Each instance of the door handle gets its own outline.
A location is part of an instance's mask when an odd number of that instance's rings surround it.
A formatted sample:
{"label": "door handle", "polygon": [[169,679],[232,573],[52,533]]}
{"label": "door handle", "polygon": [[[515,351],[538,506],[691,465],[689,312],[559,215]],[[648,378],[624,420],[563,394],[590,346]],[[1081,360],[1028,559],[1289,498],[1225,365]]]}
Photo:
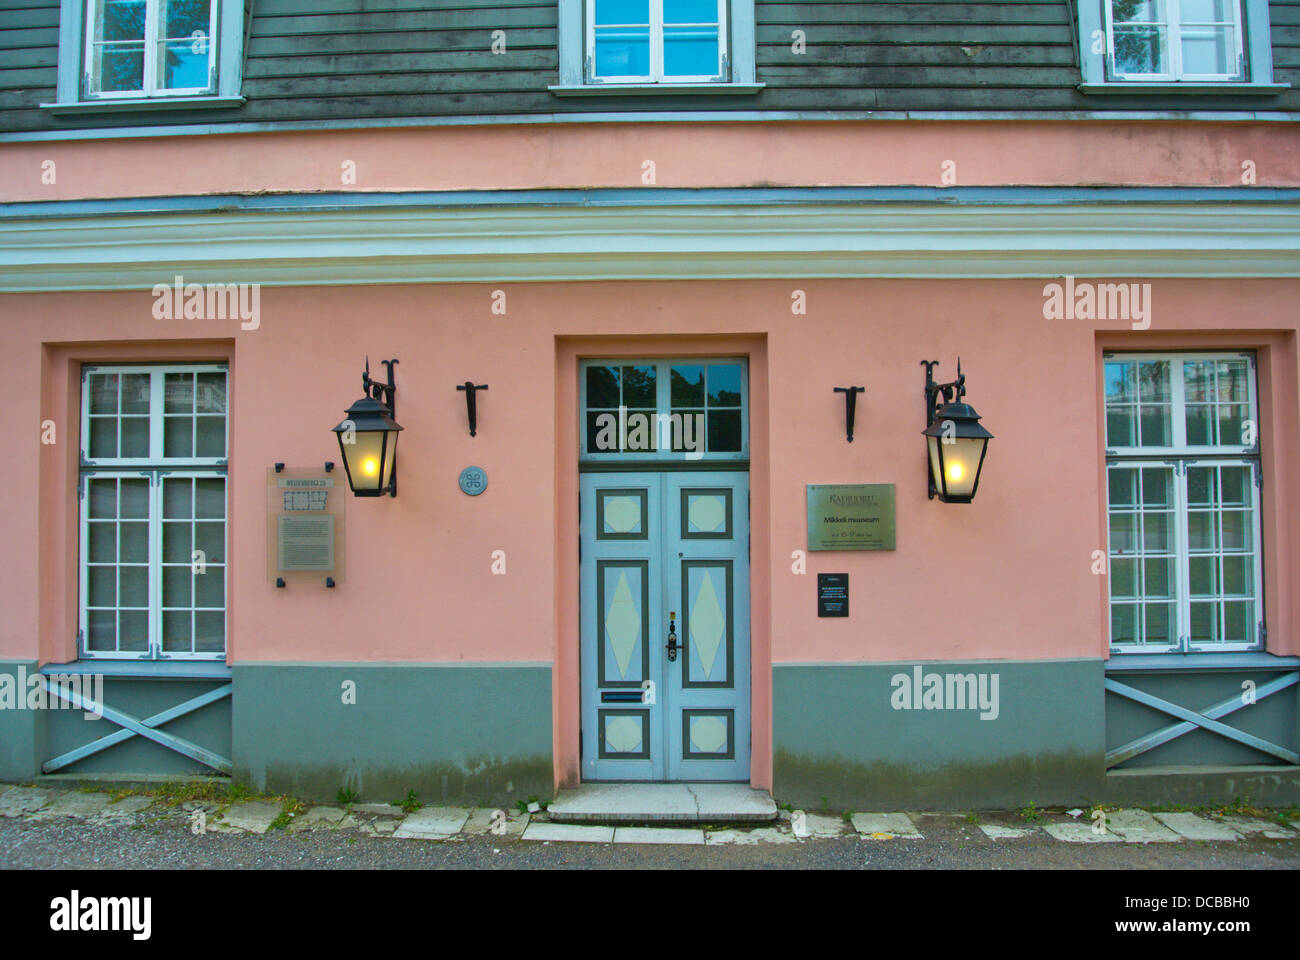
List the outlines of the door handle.
{"label": "door handle", "polygon": [[675,628],[675,612],[670,612],[669,617],[669,629],[666,646],[668,662],[674,662],[677,658],[677,654],[679,650],[684,648],[684,643],[679,644]]}

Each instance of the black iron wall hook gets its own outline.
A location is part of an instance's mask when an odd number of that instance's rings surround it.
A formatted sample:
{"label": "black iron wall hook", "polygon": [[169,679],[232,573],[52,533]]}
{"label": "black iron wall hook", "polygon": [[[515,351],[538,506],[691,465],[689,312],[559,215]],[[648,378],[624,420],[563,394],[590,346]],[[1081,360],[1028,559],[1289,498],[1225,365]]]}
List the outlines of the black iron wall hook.
{"label": "black iron wall hook", "polygon": [[470,436],[475,438],[477,425],[476,402],[476,391],[481,390],[487,390],[489,385],[483,384],[479,385],[467,380],[465,383],[456,387],[457,390],[466,392],[467,408]]}
{"label": "black iron wall hook", "polygon": [[842,388],[838,387],[833,388],[834,392],[841,392],[845,394],[846,410],[846,436],[847,442],[853,442],[854,434],[856,400],[857,394],[865,391],[865,387],[857,386]]}

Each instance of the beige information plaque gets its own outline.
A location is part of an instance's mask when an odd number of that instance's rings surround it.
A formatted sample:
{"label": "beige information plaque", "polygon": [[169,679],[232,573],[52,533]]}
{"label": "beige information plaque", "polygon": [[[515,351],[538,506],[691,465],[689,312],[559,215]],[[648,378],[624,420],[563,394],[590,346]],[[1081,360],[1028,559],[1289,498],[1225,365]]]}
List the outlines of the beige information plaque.
{"label": "beige information plaque", "polygon": [[345,506],[347,491],[346,479],[340,474],[322,469],[286,468],[278,472],[272,467],[267,474],[267,543],[268,577],[272,584],[302,582],[325,584],[328,577],[337,583],[344,579]]}

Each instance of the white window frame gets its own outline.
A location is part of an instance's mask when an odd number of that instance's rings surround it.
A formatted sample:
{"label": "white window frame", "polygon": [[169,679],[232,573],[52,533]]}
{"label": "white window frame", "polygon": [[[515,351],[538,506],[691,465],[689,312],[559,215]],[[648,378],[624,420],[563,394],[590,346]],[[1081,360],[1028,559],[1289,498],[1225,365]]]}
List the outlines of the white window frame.
{"label": "white window frame", "polygon": [[[55,101],[39,105],[54,114],[67,114],[148,110],[238,107],[245,102],[240,94],[245,40],[245,0],[213,0],[210,15],[209,47],[210,55],[209,85],[203,88],[177,89],[158,89],[147,86],[156,83],[156,72],[151,72],[150,64],[156,60],[156,46],[146,49],[145,88],[135,91],[94,92],[89,77],[94,15],[90,0],[60,0],[57,93]],[[156,10],[160,0],[148,0],[154,18],[147,17],[146,36],[157,19]]]}
{"label": "white window frame", "polygon": [[1274,94],[1290,88],[1290,83],[1274,82],[1269,0],[1239,0],[1237,39],[1240,69],[1235,75],[1193,75],[1179,77],[1173,72],[1157,75],[1116,75],[1112,66],[1113,36],[1112,0],[1078,0],[1078,30],[1081,77],[1080,91],[1090,94],[1131,94],[1135,92],[1184,94],[1235,94],[1248,95]]}
{"label": "white window frame", "polygon": [[[102,91],[97,89],[97,79],[92,72],[94,57],[97,0],[86,0],[85,32],[86,36],[83,58],[84,94],[87,99],[126,99],[184,96],[197,96],[215,93],[217,84],[219,45],[217,26],[219,7],[218,0],[210,0],[210,14],[206,42],[208,46],[208,83],[200,87],[178,88],[159,87],[158,68],[158,47],[163,38],[159,36],[160,6],[167,0],[142,0],[147,7],[144,27],[142,88],[128,91]],[[103,0],[103,2],[121,2],[121,0]]]}
{"label": "white window frame", "polygon": [[[1106,485],[1105,503],[1107,534],[1107,633],[1111,655],[1209,653],[1256,651],[1266,649],[1261,503],[1260,490],[1262,475],[1258,438],[1257,369],[1254,354],[1237,351],[1201,351],[1153,353],[1106,351],[1102,363],[1118,360],[1139,362],[1157,360],[1170,363],[1171,427],[1172,445],[1163,447],[1112,447],[1106,437],[1106,477],[1113,468],[1173,468],[1174,484],[1175,635],[1176,642],[1167,646],[1143,643],[1115,643],[1112,633],[1110,561],[1124,557],[1114,555],[1110,538],[1109,478]],[[1189,511],[1188,496],[1188,468],[1212,465],[1249,467],[1251,471],[1250,506],[1252,521],[1253,568],[1252,593],[1255,640],[1248,642],[1194,642],[1191,637],[1190,552],[1187,537]],[[1247,359],[1249,364],[1248,386],[1249,414],[1257,423],[1256,445],[1190,446],[1186,445],[1183,362],[1212,360]],[[1103,384],[1103,431],[1106,410]],[[1139,560],[1143,555],[1139,549],[1133,556]]]}
{"label": "white window frame", "polygon": [[1244,19],[1241,0],[1232,0],[1234,15],[1232,24],[1235,46],[1236,68],[1230,72],[1219,74],[1185,74],[1182,67],[1182,38],[1183,24],[1181,14],[1182,0],[1161,0],[1164,4],[1165,21],[1151,21],[1152,26],[1164,25],[1169,72],[1157,74],[1133,74],[1121,73],[1115,63],[1114,54],[1115,49],[1113,12],[1114,0],[1103,0],[1106,28],[1108,64],[1111,76],[1117,80],[1215,82],[1225,82],[1245,79]]}
{"label": "white window frame", "polygon": [[728,32],[729,0],[716,0],[718,35],[718,72],[713,75],[679,75],[665,76],[663,70],[664,48],[665,43],[663,13],[664,0],[649,0],[649,75],[622,75],[596,76],[595,45],[596,29],[594,16],[596,0],[586,0],[585,5],[585,82],[593,84],[609,83],[622,84],[726,83],[729,78]]}
{"label": "white window frame", "polygon": [[[228,365],[223,363],[159,364],[87,364],[82,367],[80,468],[78,479],[79,515],[78,573],[78,658],[91,660],[226,661],[229,639],[229,547],[230,539],[228,458],[163,457],[163,391],[166,373],[187,373],[224,372],[227,377],[227,401],[225,419],[226,452],[229,452],[230,414]],[[210,652],[169,652],[163,650],[162,574],[163,495],[164,479],[218,478],[226,482],[223,509],[223,562],[209,566],[220,566],[223,585],[223,613],[227,614],[223,624],[222,651]],[[149,479],[148,592],[148,642],[146,651],[97,651],[89,649],[89,587],[90,479],[107,478]],[[150,457],[141,458],[90,458],[87,453],[89,440],[90,385],[92,374],[139,374],[150,373]]]}
{"label": "white window frame", "polygon": [[[580,460],[585,463],[641,463],[654,461],[669,464],[731,463],[748,460],[750,445],[748,358],[731,356],[652,358],[610,358],[581,360],[579,368],[579,438]],[[666,451],[659,449],[639,451],[587,451],[587,368],[595,366],[654,366],[656,370],[656,415],[671,414],[671,366],[676,365],[706,365],[736,362],[741,368],[741,430],[742,442],[740,451],[712,452],[704,451],[698,459],[687,459],[683,451]]]}

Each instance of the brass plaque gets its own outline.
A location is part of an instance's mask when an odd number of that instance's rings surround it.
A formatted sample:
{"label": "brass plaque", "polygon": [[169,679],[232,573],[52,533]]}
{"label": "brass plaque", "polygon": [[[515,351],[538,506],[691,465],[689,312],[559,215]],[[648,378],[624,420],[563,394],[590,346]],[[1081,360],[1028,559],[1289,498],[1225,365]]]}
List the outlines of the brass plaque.
{"label": "brass plaque", "polygon": [[843,485],[806,485],[808,551],[895,550],[895,484],[847,484]]}
{"label": "brass plaque", "polygon": [[344,511],[348,489],[346,478],[339,472],[307,468],[286,468],[279,472],[267,469],[267,539],[268,579],[273,583],[278,581],[323,583],[327,575],[337,583],[344,579]]}

